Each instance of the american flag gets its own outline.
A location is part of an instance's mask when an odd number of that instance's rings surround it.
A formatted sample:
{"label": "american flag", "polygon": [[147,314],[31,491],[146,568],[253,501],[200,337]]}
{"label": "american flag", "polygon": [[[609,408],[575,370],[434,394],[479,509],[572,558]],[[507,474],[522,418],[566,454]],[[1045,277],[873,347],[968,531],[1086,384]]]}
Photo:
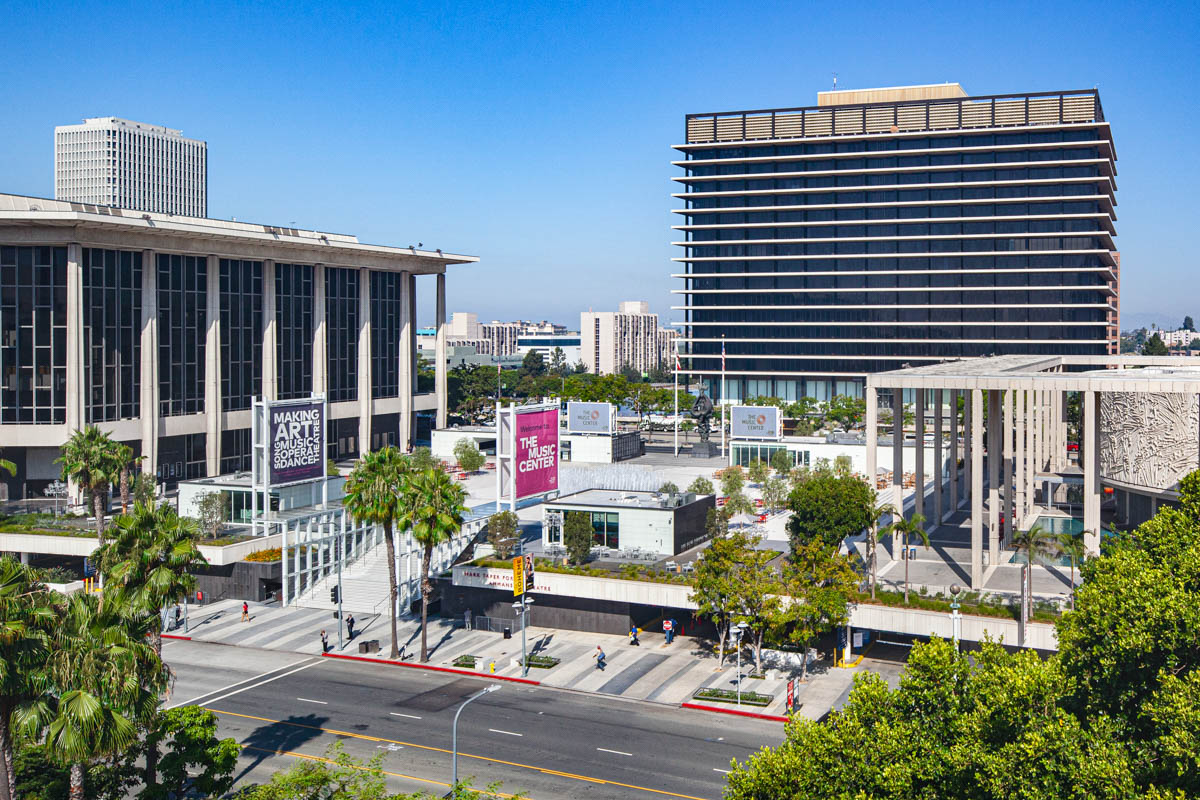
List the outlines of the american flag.
{"label": "american flag", "polygon": [[681,371],[681,365],[679,352],[680,351],[676,350],[675,357],[675,372]]}

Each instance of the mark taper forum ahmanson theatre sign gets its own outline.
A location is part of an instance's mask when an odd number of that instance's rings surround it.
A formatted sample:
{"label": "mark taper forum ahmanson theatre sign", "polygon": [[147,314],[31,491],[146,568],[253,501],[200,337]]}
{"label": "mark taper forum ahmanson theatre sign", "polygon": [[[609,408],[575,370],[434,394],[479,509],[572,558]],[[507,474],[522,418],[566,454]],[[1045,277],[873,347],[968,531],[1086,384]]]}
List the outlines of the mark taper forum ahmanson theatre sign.
{"label": "mark taper forum ahmanson theatre sign", "polygon": [[319,402],[271,407],[268,423],[270,484],[277,485],[321,478],[325,472],[323,404]]}

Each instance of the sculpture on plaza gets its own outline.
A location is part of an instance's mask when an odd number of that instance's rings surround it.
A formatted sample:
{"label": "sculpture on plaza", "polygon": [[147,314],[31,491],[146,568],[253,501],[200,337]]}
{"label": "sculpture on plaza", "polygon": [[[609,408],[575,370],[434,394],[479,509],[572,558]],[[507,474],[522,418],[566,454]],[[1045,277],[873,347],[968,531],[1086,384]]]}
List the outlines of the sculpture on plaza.
{"label": "sculpture on plaza", "polygon": [[709,441],[710,429],[710,421],[713,413],[714,407],[712,402],[702,390],[695,401],[691,410],[691,415],[696,421],[697,428],[701,442],[706,443]]}

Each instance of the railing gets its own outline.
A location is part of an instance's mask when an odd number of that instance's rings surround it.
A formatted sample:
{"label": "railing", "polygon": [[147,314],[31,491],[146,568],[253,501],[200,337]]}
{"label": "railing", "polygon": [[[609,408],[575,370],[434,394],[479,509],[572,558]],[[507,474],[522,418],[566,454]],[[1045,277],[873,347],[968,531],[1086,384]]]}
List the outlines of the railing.
{"label": "railing", "polygon": [[504,629],[508,628],[511,633],[517,633],[521,631],[522,621],[520,616],[512,619],[484,616],[481,615],[472,617],[471,624],[471,630],[489,631],[495,633],[503,633]]}
{"label": "railing", "polygon": [[686,143],[722,142],[944,130],[1101,122],[1104,118],[1097,89],[1076,91],[905,101],[686,115]]}

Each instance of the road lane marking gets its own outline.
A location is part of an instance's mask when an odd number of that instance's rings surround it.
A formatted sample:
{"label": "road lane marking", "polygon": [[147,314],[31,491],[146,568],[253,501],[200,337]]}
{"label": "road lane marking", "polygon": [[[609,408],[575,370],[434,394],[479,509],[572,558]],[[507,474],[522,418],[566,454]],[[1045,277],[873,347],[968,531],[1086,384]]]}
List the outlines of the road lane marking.
{"label": "road lane marking", "polygon": [[521,737],[524,734],[497,729],[489,729],[489,732],[491,732],[513,736]]}
{"label": "road lane marking", "polygon": [[625,752],[621,751],[612,750],[604,748],[597,747],[596,749],[599,751],[626,756],[632,756],[632,753]]}
{"label": "road lane marking", "polygon": [[[273,750],[244,744],[240,746],[246,750],[269,753],[330,764],[337,764],[338,762],[324,757],[305,754],[293,751]],[[430,779],[388,771],[380,769],[381,774],[435,785],[450,788],[450,784]],[[503,798],[514,798],[514,795],[479,788],[477,791],[487,796]],[[373,770],[373,767],[364,765],[346,764],[351,768],[363,771]]]}
{"label": "road lane marking", "polygon": [[329,703],[326,701],[315,700],[299,697],[295,698],[299,701],[311,703],[327,705]]}
{"label": "road lane marking", "polygon": [[294,669],[251,685],[240,688],[219,697],[214,698],[204,701],[207,703],[216,703],[242,692],[258,687],[317,665],[324,663],[324,659],[315,658],[310,661]]}
{"label": "road lane marking", "polygon": [[390,715],[420,720],[423,717],[419,716],[397,712],[390,712],[389,711]]}
{"label": "road lane marking", "polygon": [[728,770],[717,768],[713,768],[713,772],[714,771],[725,774],[729,774],[731,772]]}
{"label": "road lane marking", "polygon": [[[467,753],[459,751],[458,755],[462,757],[536,771],[540,773],[565,777],[576,780],[609,785],[651,793],[657,795],[676,798],[683,800],[707,800],[695,796],[615,781],[559,771],[544,767],[509,761],[488,756]],[[437,747],[381,737],[305,724],[287,720],[274,719],[213,708],[205,706],[205,710],[216,714],[293,727],[374,742],[391,743],[433,752],[452,754],[451,750]],[[297,757],[312,758],[296,753]]]}
{"label": "road lane marking", "polygon": [[280,671],[305,663],[306,659],[301,659],[290,663],[228,685],[204,693],[195,697],[190,700],[173,704],[166,707],[168,709],[175,708],[181,706],[198,704],[208,696],[231,689],[240,685],[246,683],[259,679]]}

